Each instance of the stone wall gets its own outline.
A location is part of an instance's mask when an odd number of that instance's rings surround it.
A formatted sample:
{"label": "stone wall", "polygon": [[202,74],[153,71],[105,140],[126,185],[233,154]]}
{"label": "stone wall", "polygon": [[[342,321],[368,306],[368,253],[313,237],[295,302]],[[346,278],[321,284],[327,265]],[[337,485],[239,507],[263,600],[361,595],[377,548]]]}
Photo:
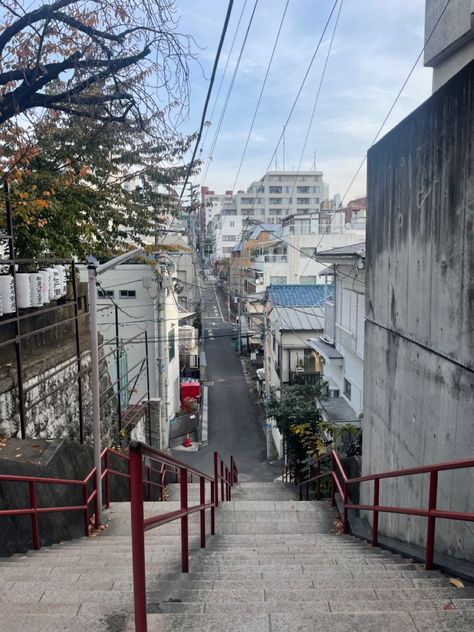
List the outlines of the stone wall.
{"label": "stone wall", "polygon": [[[472,62],[373,147],[368,154],[368,203],[366,265],[366,334],[364,378],[363,474],[473,457],[474,450],[474,64]],[[460,470],[439,475],[438,508],[474,512],[474,470]],[[473,523],[437,520],[435,550],[462,559],[474,561]],[[408,507],[427,507],[428,475],[382,481],[380,503]],[[380,516],[381,533],[422,547],[425,543],[426,519],[386,514]],[[371,500],[372,484],[363,484],[362,500]]]}
{"label": "stone wall", "polygon": [[[26,412],[26,438],[66,438],[79,440],[79,405],[77,371],[74,349],[67,345],[59,356],[46,354],[41,363],[36,356],[35,361],[36,371],[27,370],[28,378],[23,382],[26,393],[25,403],[27,408],[36,401],[41,400]],[[5,379],[0,382],[0,436],[20,438],[20,419],[17,388],[12,388],[11,380]],[[106,404],[101,408],[102,442],[104,447],[117,442],[117,427],[116,400],[115,396],[111,397],[113,391],[106,363],[104,361],[100,375],[100,391],[103,395],[102,400]],[[82,404],[85,442],[92,443],[92,397],[90,385],[90,350],[82,352]],[[12,366],[12,372],[16,371],[16,367]]]}

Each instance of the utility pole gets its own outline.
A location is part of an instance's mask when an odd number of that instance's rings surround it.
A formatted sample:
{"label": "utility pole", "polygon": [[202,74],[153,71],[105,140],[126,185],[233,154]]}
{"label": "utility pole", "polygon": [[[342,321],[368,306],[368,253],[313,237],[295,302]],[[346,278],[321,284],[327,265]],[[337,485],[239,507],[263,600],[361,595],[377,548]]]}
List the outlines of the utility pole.
{"label": "utility pole", "polygon": [[165,266],[161,265],[161,275],[158,281],[157,313],[158,329],[158,351],[159,373],[159,393],[161,400],[160,412],[161,422],[161,448],[164,449],[168,448],[168,433],[166,432],[168,421],[167,392],[166,367],[166,354],[167,350],[166,339],[166,327],[164,315],[165,311],[165,289],[163,283],[163,275]]}
{"label": "utility pole", "polygon": [[267,318],[265,314],[264,335],[264,357],[265,379],[265,418],[266,430],[265,434],[266,438],[266,453],[268,462],[272,459],[272,423],[269,414],[269,403],[271,391],[270,390],[270,382],[269,359],[267,348],[267,336],[269,331]]}
{"label": "utility pole", "polygon": [[[91,386],[93,421],[93,441],[94,465],[96,472],[97,513],[96,518],[96,525],[102,524],[102,480],[101,447],[100,408],[100,388],[99,357],[97,323],[97,276],[106,271],[115,267],[141,253],[141,249],[135,249],[114,258],[101,266],[93,256],[88,256],[88,285],[89,307],[89,329],[91,345]],[[118,388],[118,398],[120,393]]]}
{"label": "utility pole", "polygon": [[101,446],[100,417],[100,389],[99,366],[98,340],[97,325],[97,273],[98,261],[91,257],[88,262],[88,282],[89,304],[89,327],[91,346],[91,380],[93,423],[93,443],[94,465],[96,473],[97,514],[95,518],[96,520],[96,526],[102,524],[102,489]]}

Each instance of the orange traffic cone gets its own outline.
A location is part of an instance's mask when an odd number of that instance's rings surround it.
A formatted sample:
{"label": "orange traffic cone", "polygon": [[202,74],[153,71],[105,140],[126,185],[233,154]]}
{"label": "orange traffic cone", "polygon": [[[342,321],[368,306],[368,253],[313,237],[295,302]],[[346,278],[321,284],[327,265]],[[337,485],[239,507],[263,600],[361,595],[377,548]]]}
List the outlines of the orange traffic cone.
{"label": "orange traffic cone", "polygon": [[183,447],[187,448],[192,446],[189,436],[189,433],[187,433],[186,436],[185,441],[184,439]]}

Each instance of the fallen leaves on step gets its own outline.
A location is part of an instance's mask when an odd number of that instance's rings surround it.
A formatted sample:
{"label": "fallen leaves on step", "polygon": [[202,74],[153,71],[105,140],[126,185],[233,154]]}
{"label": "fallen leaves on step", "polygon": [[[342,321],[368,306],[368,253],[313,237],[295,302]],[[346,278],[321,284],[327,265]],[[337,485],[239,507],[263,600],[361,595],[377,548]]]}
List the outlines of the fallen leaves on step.
{"label": "fallen leaves on step", "polygon": [[457,588],[464,588],[464,585],[459,579],[455,578],[449,578],[449,583],[450,583]]}
{"label": "fallen leaves on step", "polygon": [[450,602],[449,602],[445,604],[444,604],[442,608],[444,610],[455,610],[455,606]]}

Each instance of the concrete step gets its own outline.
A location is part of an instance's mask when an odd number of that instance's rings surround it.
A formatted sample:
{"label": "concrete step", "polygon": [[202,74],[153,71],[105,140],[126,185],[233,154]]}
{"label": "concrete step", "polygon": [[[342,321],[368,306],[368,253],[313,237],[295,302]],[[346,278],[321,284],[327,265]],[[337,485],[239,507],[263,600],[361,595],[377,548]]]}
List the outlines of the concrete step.
{"label": "concrete step", "polygon": [[[349,614],[325,612],[323,617],[320,611],[314,614],[293,612],[277,614],[233,612],[230,618],[228,613],[220,614],[149,614],[148,628],[150,632],[183,632],[190,629],[194,632],[213,632],[218,629],[228,632],[307,632],[377,632],[388,632],[419,632],[446,631],[467,632],[474,629],[474,613],[456,611],[434,612],[430,609],[413,613],[407,612],[358,612]],[[133,627],[130,622],[126,632],[133,632]]]}

